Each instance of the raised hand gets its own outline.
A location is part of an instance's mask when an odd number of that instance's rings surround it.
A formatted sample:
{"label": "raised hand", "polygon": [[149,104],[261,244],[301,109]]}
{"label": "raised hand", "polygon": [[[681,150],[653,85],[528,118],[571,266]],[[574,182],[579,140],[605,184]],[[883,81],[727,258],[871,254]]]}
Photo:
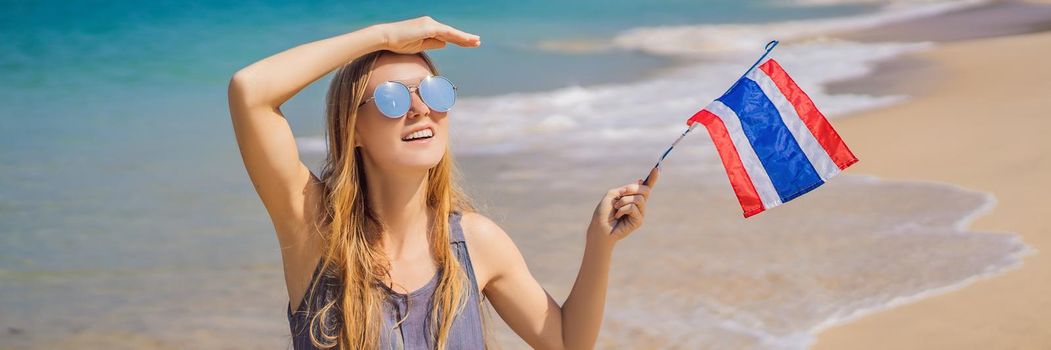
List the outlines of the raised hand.
{"label": "raised hand", "polygon": [[643,184],[641,179],[634,183],[609,190],[597,206],[593,215],[590,232],[596,232],[613,242],[620,241],[642,225],[645,213],[646,203],[652,188],[656,183],[659,176],[659,169],[653,168],[649,176],[649,184]]}
{"label": "raised hand", "polygon": [[444,48],[448,42],[464,47],[478,47],[480,43],[480,36],[464,32],[445,24],[439,22],[428,16],[423,16],[397,22],[384,23],[379,25],[383,34],[386,49],[398,53],[411,54],[426,50]]}

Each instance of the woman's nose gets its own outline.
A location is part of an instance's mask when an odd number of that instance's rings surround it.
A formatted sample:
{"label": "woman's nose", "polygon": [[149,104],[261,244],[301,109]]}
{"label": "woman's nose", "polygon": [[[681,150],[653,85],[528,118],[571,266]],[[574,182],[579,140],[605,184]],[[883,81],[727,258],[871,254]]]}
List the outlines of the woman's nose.
{"label": "woman's nose", "polygon": [[411,103],[409,111],[408,110],[406,118],[413,118],[422,115],[429,115],[430,111],[429,107],[423,102],[422,98],[419,94],[419,89],[410,94],[411,99]]}

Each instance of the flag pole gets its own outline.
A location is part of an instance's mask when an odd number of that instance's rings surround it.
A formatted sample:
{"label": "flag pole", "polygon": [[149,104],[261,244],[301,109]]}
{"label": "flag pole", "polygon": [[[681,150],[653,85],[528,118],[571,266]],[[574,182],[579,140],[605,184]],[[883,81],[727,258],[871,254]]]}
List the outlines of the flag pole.
{"label": "flag pole", "polygon": [[[723,95],[729,92],[743,78],[760,64],[763,59],[767,57],[772,50],[780,43],[776,40],[772,40],[766,44],[764,53],[749,69],[744,72],[739,79],[726,90]],[[661,156],[653,168],[660,169],[660,164],[667,156],[671,151],[698,123],[695,122],[689,123],[689,127],[681,134]],[[645,185],[650,187],[650,177],[648,174],[643,183]]]}

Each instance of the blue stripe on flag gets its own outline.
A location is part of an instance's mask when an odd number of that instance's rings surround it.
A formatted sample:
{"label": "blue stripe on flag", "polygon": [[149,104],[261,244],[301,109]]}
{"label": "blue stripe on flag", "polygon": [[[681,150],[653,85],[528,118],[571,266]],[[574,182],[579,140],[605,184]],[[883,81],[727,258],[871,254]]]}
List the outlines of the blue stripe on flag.
{"label": "blue stripe on flag", "polygon": [[742,128],[783,202],[793,199],[823,184],[814,168],[783,121],[777,109],[755,81],[743,77],[728,92],[718,99],[736,113],[742,124]]}

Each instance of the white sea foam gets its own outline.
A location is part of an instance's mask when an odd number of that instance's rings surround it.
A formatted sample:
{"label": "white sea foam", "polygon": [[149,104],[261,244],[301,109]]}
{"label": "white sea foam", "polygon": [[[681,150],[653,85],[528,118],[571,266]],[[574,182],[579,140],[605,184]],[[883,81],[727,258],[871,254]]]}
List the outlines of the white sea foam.
{"label": "white sea foam", "polygon": [[[512,94],[492,97],[462,99],[455,112],[454,146],[457,152],[473,153],[492,147],[520,149],[559,149],[583,158],[610,151],[609,147],[595,147],[606,143],[622,151],[643,150],[656,153],[662,144],[668,142],[684,129],[686,119],[725,91],[757,58],[757,51],[739,53],[735,59],[707,60],[681,66],[642,81],[584,87],[574,86],[544,92]],[[929,47],[927,43],[893,43],[865,44],[830,39],[783,45],[773,54],[827,115],[834,117],[861,110],[889,105],[904,100],[906,96],[873,96],[857,94],[830,94],[823,86],[829,82],[863,76],[870,73],[874,64],[907,52],[913,52]],[[623,149],[618,146],[624,140],[631,140],[632,148]]]}

